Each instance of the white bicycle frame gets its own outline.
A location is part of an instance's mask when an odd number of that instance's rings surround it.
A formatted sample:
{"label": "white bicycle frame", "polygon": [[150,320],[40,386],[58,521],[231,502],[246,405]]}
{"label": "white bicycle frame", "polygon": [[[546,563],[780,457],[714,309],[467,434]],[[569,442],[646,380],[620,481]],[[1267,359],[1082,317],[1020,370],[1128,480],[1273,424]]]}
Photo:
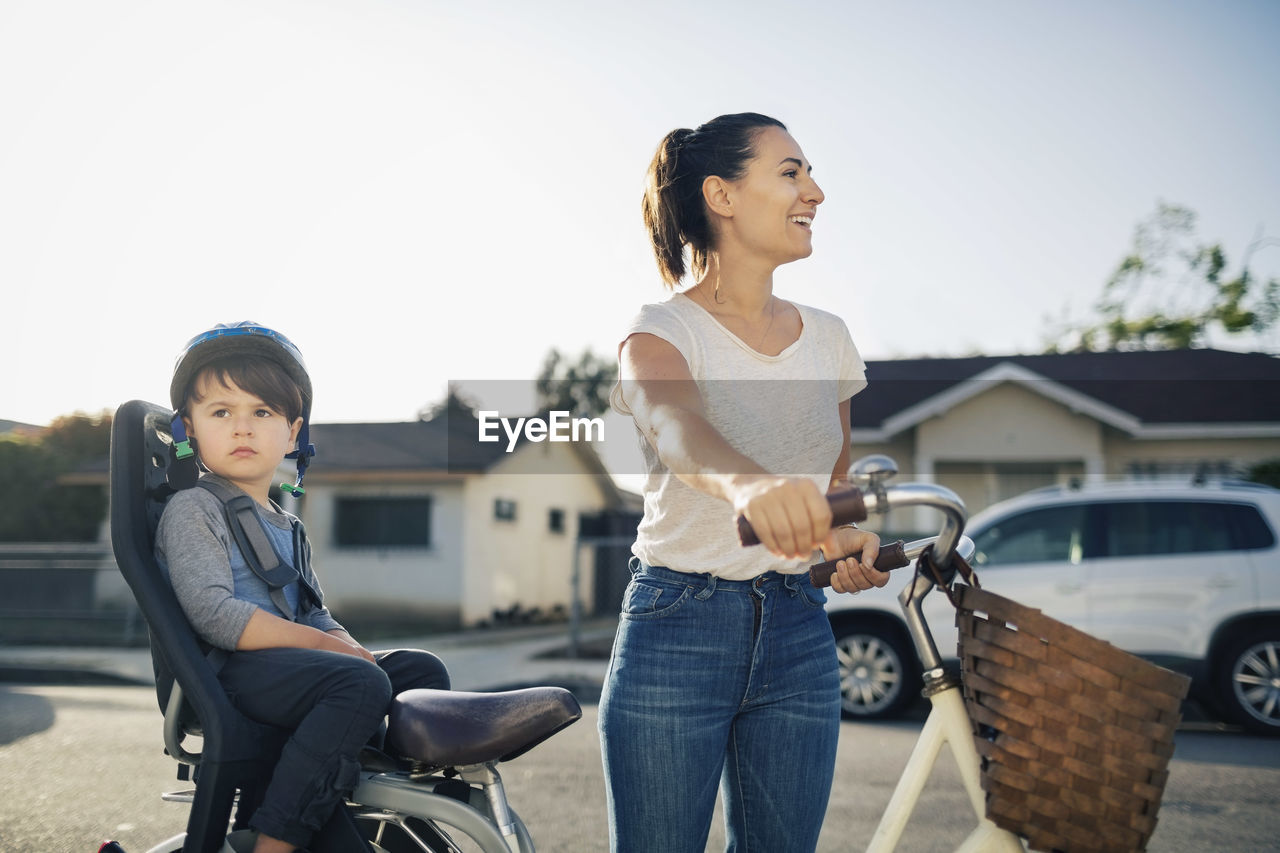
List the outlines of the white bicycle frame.
{"label": "white bicycle frame", "polygon": [[[932,705],[924,726],[866,851],[870,853],[886,853],[895,850],[944,744],[949,745],[978,824],[957,849],[957,853],[1024,853],[1025,848],[1019,837],[998,827],[985,816],[985,795],[981,786],[981,769],[971,722],[963,701],[960,680],[946,672],[921,609],[923,597],[936,586],[934,579],[919,573],[899,596],[909,631],[923,667],[924,694]],[[929,506],[944,512],[944,523],[939,536],[910,543],[905,550],[908,560],[913,560],[932,544],[937,568],[945,570],[957,548],[965,559],[972,557],[974,543],[962,534],[966,517],[963,503],[952,491],[936,485],[912,484],[884,487],[881,481],[897,469],[889,459],[872,457],[859,463],[871,462],[878,467],[866,477],[871,486],[862,494],[868,514],[888,512],[892,507]]]}

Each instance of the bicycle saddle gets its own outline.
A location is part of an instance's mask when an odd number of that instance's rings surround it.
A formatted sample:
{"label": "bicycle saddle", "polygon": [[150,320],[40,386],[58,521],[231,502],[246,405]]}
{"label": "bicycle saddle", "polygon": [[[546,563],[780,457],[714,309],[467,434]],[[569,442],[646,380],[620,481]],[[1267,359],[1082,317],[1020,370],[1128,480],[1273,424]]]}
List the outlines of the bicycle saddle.
{"label": "bicycle saddle", "polygon": [[458,767],[514,759],[580,718],[582,708],[569,690],[557,687],[536,687],[503,692],[483,693],[428,689],[416,689],[403,692],[394,698],[390,707],[386,740],[387,751],[416,761],[431,768]]}

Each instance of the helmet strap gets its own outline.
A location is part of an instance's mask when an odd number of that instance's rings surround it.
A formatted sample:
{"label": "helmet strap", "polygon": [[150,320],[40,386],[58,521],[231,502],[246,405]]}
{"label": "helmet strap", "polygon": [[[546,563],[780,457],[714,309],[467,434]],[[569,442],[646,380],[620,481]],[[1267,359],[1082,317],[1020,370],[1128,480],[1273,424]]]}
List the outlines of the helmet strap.
{"label": "helmet strap", "polygon": [[171,421],[170,429],[174,444],[175,457],[179,460],[183,460],[192,457],[195,453],[185,429],[185,425],[180,414],[175,412]]}
{"label": "helmet strap", "polygon": [[311,458],[316,455],[316,448],[309,440],[309,423],[305,417],[298,438],[298,449],[286,455],[286,459],[296,459],[298,472],[295,484],[280,483],[280,489],[296,497],[303,495],[305,491],[302,484],[305,473]]}

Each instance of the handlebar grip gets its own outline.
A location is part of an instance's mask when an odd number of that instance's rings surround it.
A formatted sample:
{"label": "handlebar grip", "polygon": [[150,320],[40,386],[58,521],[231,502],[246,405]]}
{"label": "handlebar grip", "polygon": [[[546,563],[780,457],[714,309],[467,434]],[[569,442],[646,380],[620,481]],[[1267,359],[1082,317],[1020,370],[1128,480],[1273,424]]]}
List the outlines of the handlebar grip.
{"label": "handlebar grip", "polygon": [[[902,539],[891,543],[883,544],[874,565],[876,569],[884,572],[907,566],[910,562],[905,555],[905,544]],[[854,554],[813,565],[809,571],[811,582],[815,588],[824,588],[830,586],[831,578],[835,571],[837,563],[842,559],[850,559],[861,562],[861,551]]]}
{"label": "handlebar grip", "polygon": [[[862,492],[856,486],[830,493],[826,497],[832,512],[832,526],[857,523],[866,520],[867,514]],[[757,545],[761,542],[750,523],[744,516],[740,515],[737,519],[739,538],[743,546]]]}

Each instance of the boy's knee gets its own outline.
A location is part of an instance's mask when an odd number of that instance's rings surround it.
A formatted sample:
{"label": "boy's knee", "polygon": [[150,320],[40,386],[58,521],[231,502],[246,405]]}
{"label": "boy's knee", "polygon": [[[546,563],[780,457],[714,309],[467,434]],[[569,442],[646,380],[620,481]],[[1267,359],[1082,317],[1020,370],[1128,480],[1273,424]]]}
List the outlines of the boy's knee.
{"label": "boy's knee", "polygon": [[386,673],[376,664],[362,659],[352,657],[343,661],[343,676],[340,683],[343,689],[350,690],[353,695],[358,694],[362,703],[380,713],[389,705],[392,695],[391,683]]}
{"label": "boy's knee", "polygon": [[390,674],[394,692],[423,688],[436,689],[450,689],[451,681],[447,667],[438,656],[428,651],[417,649],[399,649],[379,654],[379,664]]}
{"label": "boy's knee", "polygon": [[423,651],[417,651],[420,679],[424,682],[422,686],[437,689],[450,689],[451,683],[449,672],[443,660],[431,652]]}
{"label": "boy's knee", "polygon": [[365,665],[362,669],[367,680],[367,689],[371,700],[382,714],[389,705],[393,695],[392,686],[388,675],[379,667],[375,664],[367,661],[361,661]]}

